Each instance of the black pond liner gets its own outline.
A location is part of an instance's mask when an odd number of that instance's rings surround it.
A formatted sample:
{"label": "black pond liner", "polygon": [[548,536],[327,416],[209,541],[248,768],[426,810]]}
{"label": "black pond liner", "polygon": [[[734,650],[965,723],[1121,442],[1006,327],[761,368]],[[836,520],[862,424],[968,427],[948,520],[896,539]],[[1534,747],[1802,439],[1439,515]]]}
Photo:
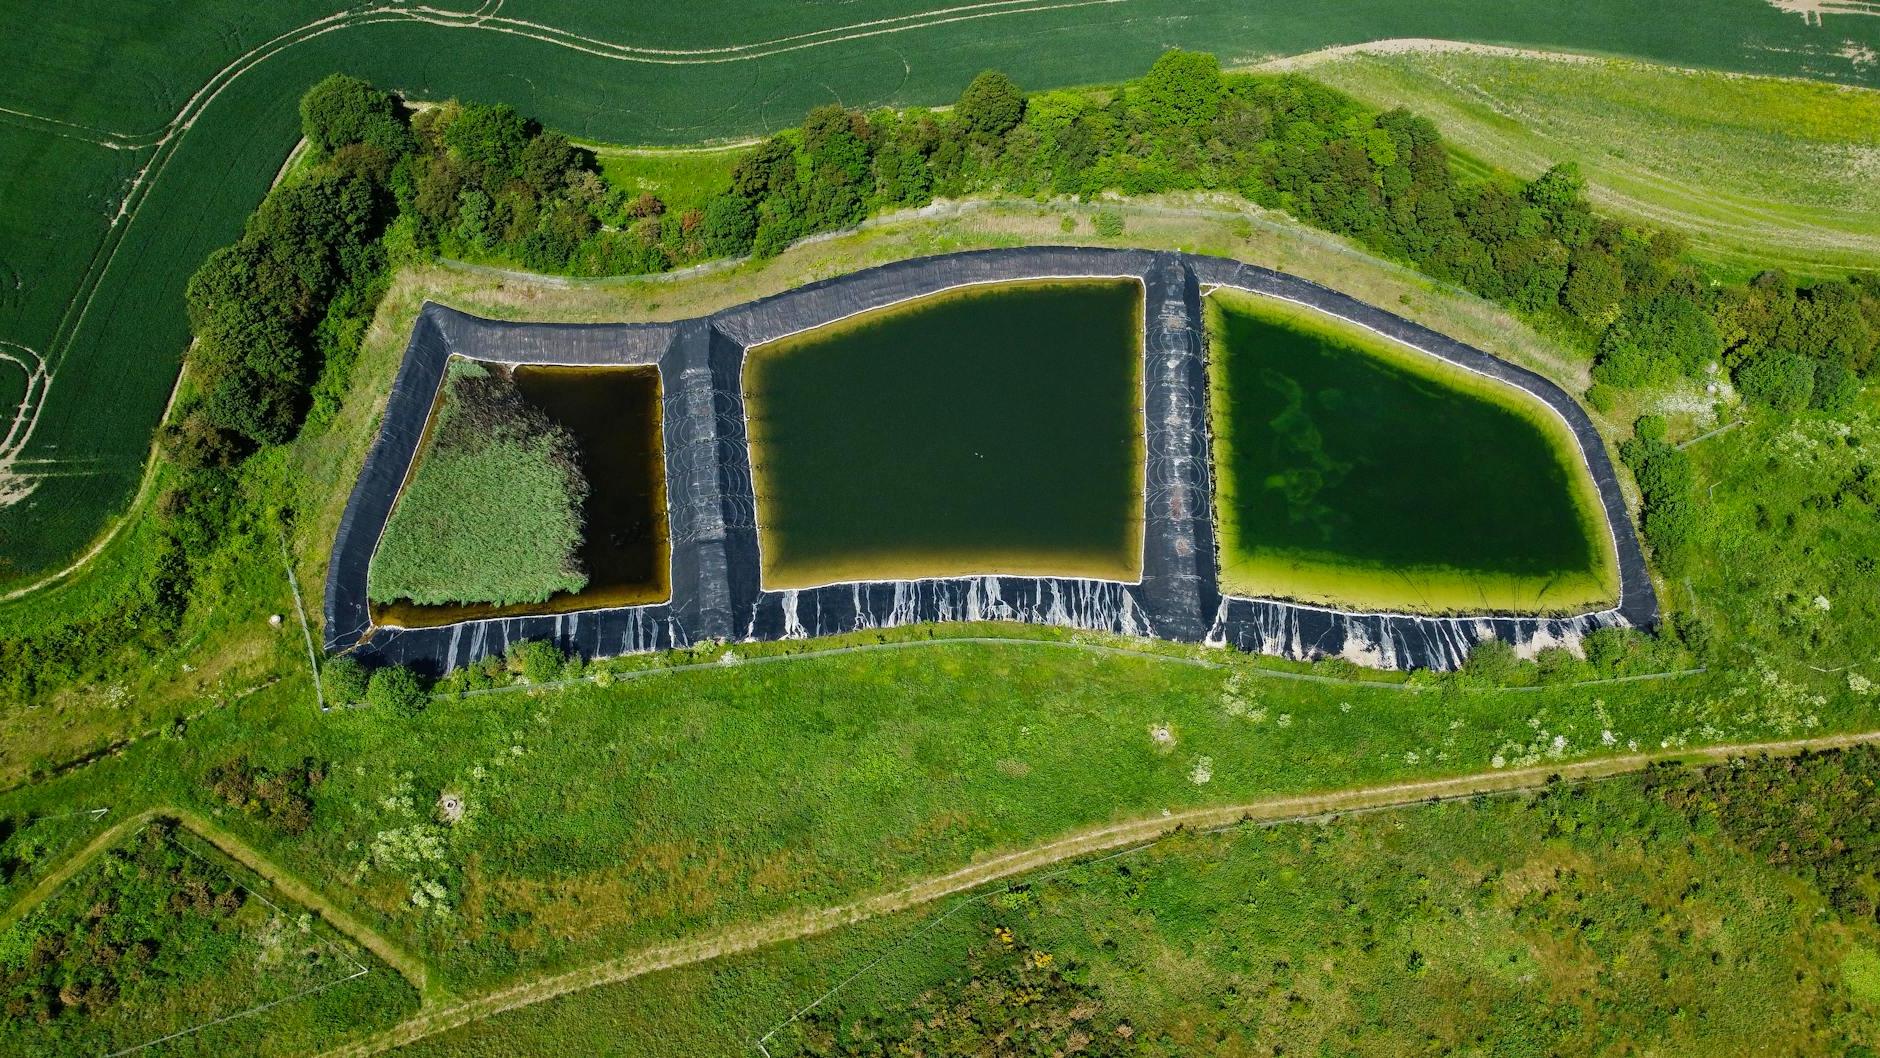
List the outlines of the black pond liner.
{"label": "black pond liner", "polygon": [[[1585,411],[1559,387],[1537,374],[1322,286],[1278,272],[1225,259],[1158,251],[1043,247],[970,252],[899,262],[804,286],[701,318],[663,324],[568,325],[495,322],[427,303],[418,318],[374,444],[342,518],[329,568],[325,607],[326,649],[439,674],[527,640],[544,639],[586,658],[680,647],[706,640],[776,640],[928,622],[1011,620],[1234,647],[1300,659],[1346,653],[1385,668],[1453,669],[1486,637],[1521,645],[1570,639],[1598,627],[1655,625],[1658,603],[1610,459]],[[849,583],[801,590],[767,591],[760,586],[757,530],[741,382],[746,348],[852,315],[962,285],[1032,279],[1135,276],[1145,284],[1146,480],[1143,575],[1137,583],[1057,577],[992,576]],[[1600,495],[1619,559],[1620,599],[1609,609],[1566,617],[1450,616],[1352,612],[1219,593],[1213,530],[1201,287],[1231,287],[1298,301],[1417,347],[1444,360],[1518,386],[1556,410],[1571,428]],[[367,570],[452,354],[488,361],[595,366],[656,365],[660,373],[671,553],[671,598],[665,603],[556,614],[483,619],[424,629],[373,628],[366,596]]]}

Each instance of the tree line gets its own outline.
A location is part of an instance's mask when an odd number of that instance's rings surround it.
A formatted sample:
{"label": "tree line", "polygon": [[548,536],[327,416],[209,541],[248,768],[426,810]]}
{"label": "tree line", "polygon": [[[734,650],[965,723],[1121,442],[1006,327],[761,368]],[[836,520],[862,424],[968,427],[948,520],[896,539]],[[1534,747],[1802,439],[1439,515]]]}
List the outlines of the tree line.
{"label": "tree line", "polygon": [[[1680,234],[1626,225],[1592,210],[1576,165],[1560,164],[1532,179],[1460,180],[1434,124],[1401,108],[1381,113],[1303,77],[1223,73],[1213,56],[1170,50],[1142,77],[1115,87],[1024,93],[1002,73],[980,74],[950,110],[860,111],[829,104],[753,148],[735,165],[726,186],[702,207],[673,215],[658,198],[609,188],[577,150],[572,157],[559,192],[512,174],[503,196],[547,205],[497,209],[507,227],[476,245],[508,250],[528,265],[589,273],[654,272],[724,256],[775,254],[800,237],[853,225],[872,213],[977,193],[1088,198],[1188,190],[1227,191],[1345,237],[1546,323],[1595,357],[1593,403],[1603,406],[1613,390],[1669,384],[1681,378],[1733,383],[1747,399],[1780,410],[1846,410],[1880,352],[1880,279],[1865,277],[1804,284],[1774,269],[1745,284],[1721,283],[1690,258]],[[474,232],[490,232],[483,192],[454,184],[467,134],[458,132],[456,147],[413,171],[416,199],[425,204],[419,243],[448,252]]]}
{"label": "tree line", "polygon": [[1403,109],[1379,113],[1304,77],[1224,73],[1207,53],[1167,51],[1143,77],[1114,87],[1026,93],[995,71],[974,78],[951,109],[865,112],[829,104],[752,148],[732,168],[726,186],[699,208],[673,212],[656,196],[610,187],[589,153],[504,105],[450,102],[413,111],[365,82],[336,75],[315,86],[302,101],[303,133],[325,162],[314,174],[270,196],[238,244],[215,253],[189,286],[202,395],[172,429],[187,440],[259,445],[284,439],[314,403],[310,390],[384,265],[386,244],[427,254],[505,256],[539,272],[652,273],[719,257],[774,254],[801,237],[853,225],[872,213],[970,194],[1095,197],[1189,190],[1227,191],[1340,235],[1549,324],[1593,354],[1596,406],[1613,390],[1695,379],[1733,382],[1747,398],[1781,410],[1848,408],[1880,353],[1880,279],[1868,277],[1803,284],[1776,270],[1745,284],[1720,283],[1692,261],[1679,234],[1628,226],[1592,210],[1576,166],[1562,163],[1531,179],[1459,180],[1435,125]]}

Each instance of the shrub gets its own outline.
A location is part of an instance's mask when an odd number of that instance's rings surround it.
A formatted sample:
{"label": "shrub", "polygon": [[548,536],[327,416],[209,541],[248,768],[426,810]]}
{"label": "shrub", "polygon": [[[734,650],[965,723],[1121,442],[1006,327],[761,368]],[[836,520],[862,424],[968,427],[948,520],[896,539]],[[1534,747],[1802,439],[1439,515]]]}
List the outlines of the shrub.
{"label": "shrub", "polygon": [[323,685],[327,698],[335,705],[350,705],[362,701],[366,693],[369,677],[364,667],[355,659],[348,656],[339,656],[327,660],[323,668]]}
{"label": "shrub", "polygon": [[1688,295],[1667,292],[1645,303],[1632,306],[1609,328],[1600,345],[1599,359],[1594,368],[1594,380],[1613,385],[1628,386],[1667,382],[1681,374],[1695,374],[1721,355],[1723,345],[1711,316]]}
{"label": "shrub", "polygon": [[1776,352],[1754,357],[1736,371],[1736,384],[1746,398],[1785,412],[1798,411],[1808,406],[1815,387],[1815,363],[1794,354]]}
{"label": "shrub", "polygon": [[1538,681],[1544,684],[1557,684],[1573,682],[1584,678],[1588,667],[1586,662],[1566,647],[1557,646],[1540,649],[1535,656]]}
{"label": "shrub", "polygon": [[553,681],[561,676],[569,661],[568,656],[550,642],[541,640],[532,640],[514,644],[507,654],[507,667],[532,683],[538,684]]}
{"label": "shrub", "polygon": [[1694,483],[1695,473],[1688,456],[1665,440],[1665,423],[1659,416],[1644,416],[1635,424],[1635,436],[1620,445],[1621,460],[1632,470],[1642,495],[1642,532],[1663,565],[1675,567],[1697,526]]}
{"label": "shrub", "polygon": [[377,669],[371,673],[365,697],[366,703],[375,708],[409,714],[421,712],[428,703],[428,695],[419,676],[409,668],[394,665]]}
{"label": "shrub", "polygon": [[1842,365],[1831,363],[1821,363],[1816,368],[1810,406],[1815,409],[1832,414],[1842,414],[1852,409],[1860,393],[1861,383],[1859,376]]}
{"label": "shrub", "polygon": [[1160,56],[1141,80],[1137,100],[1144,114],[1157,125],[1178,128],[1198,128],[1211,123],[1220,112],[1225,93],[1218,60],[1212,54],[1171,49]]}
{"label": "shrub", "polygon": [[323,153],[331,153],[346,145],[363,143],[394,155],[411,149],[413,142],[409,129],[399,115],[397,105],[390,95],[357,78],[333,73],[307,91],[300,102],[303,136]]}
{"label": "shrub", "polygon": [[1474,644],[1463,666],[1463,672],[1469,676],[1487,683],[1502,684],[1511,682],[1521,663],[1512,645],[1498,638],[1490,638]]}
{"label": "shrub", "polygon": [[955,107],[955,117],[967,132],[984,141],[1002,138],[1020,123],[1025,110],[1025,99],[1015,83],[1005,74],[995,71],[985,71],[976,76],[963,92]]}
{"label": "shrub", "polygon": [[1121,236],[1125,229],[1125,220],[1119,211],[1108,209],[1102,209],[1097,211],[1093,218],[1093,227],[1098,234],[1107,238],[1113,238]]}
{"label": "shrub", "polygon": [[1701,616],[1694,613],[1682,612],[1672,616],[1669,623],[1673,633],[1684,648],[1693,658],[1701,662],[1709,658],[1714,645],[1715,636],[1711,624]]}
{"label": "shrub", "polygon": [[314,805],[311,792],[325,778],[326,766],[309,757],[296,767],[279,771],[254,764],[245,756],[238,757],[209,769],[206,779],[216,796],[229,805],[248,814],[277,824],[289,834],[302,834],[312,825]]}

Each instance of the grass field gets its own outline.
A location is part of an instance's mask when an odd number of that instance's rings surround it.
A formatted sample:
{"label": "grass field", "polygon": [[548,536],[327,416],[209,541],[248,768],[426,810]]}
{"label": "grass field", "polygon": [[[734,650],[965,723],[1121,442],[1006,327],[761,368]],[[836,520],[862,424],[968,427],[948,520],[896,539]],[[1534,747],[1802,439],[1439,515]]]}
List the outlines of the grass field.
{"label": "grass field", "polygon": [[1409,51],[1391,54],[1351,54],[1298,64],[1309,75],[1379,108],[1401,105],[1432,119],[1468,162],[1531,177],[1559,161],[1576,161],[1588,178],[1591,197],[1603,210],[1690,235],[1698,253],[1739,275],[1775,265],[1806,275],[1880,268],[1880,91],[1673,69],[1625,61],[1575,61],[1515,55]]}
{"label": "grass field", "polygon": [[1563,25],[1553,5],[1527,0],[1514,8],[1458,1],[1412,7],[1370,0],[1336,11],[1250,10],[1229,0],[1029,3],[937,10],[900,0],[840,7],[714,2],[668,11],[637,9],[632,23],[562,0],[518,0],[456,15],[427,9],[281,4],[259,11],[223,0],[194,0],[187,9],[125,17],[115,6],[92,0],[49,12],[0,12],[5,39],[28,42],[0,104],[0,166],[9,192],[0,198],[0,275],[17,277],[0,310],[0,338],[40,351],[56,379],[11,480],[33,485],[33,496],[0,510],[0,585],[21,586],[69,562],[123,507],[137,486],[150,432],[170,391],[186,336],[181,285],[210,249],[231,240],[295,141],[295,100],[317,78],[339,69],[422,98],[501,99],[583,139],[672,144],[764,133],[831,99],[859,106],[947,102],[977,70],[1003,67],[1031,88],[1117,78],[1138,71],[1168,45],[1211,48],[1234,64],[1369,38],[1415,36],[1479,39],[1620,54],[1684,64],[1872,83],[1876,70],[1856,59],[1880,34],[1872,19],[1828,15],[1824,27],[1747,0],[1705,0],[1681,16],[1701,31],[1640,35],[1631,7],[1610,0]]}
{"label": "grass field", "polygon": [[[323,715],[287,687],[193,721],[182,739],[148,740],[85,770],[0,797],[0,810],[19,817],[79,798],[126,814],[156,801],[222,814],[222,824],[425,962],[443,989],[470,990],[581,964],[620,951],[845,900],[1083,826],[1259,796],[1617,754],[1644,747],[1850,728],[1872,723],[1873,703],[1843,695],[1817,703],[1736,697],[1734,676],[1529,691],[1477,690],[1464,682],[1426,691],[1267,677],[1245,660],[1217,669],[1022,641],[1010,645],[952,644],[701,669],[538,693],[518,690],[439,702],[415,718],[351,709]],[[312,792],[311,827],[293,835],[269,817],[236,811],[210,789],[213,770],[237,758],[282,771],[311,759],[326,777]],[[445,792],[467,805],[461,824],[440,823],[433,808]]]}
{"label": "grass field", "polygon": [[594,151],[601,172],[611,186],[621,189],[630,197],[653,193],[671,211],[682,212],[704,206],[711,196],[729,186],[730,173],[737,160],[749,151],[745,146],[696,149],[623,148],[604,145],[585,145]]}
{"label": "grass field", "polygon": [[[1880,1034],[1880,996],[1871,971],[1880,930],[1836,909],[1826,886],[1769,858],[1713,809],[1679,810],[1677,777],[1655,775],[1524,797],[1407,808],[1322,822],[1177,836],[1155,846],[1014,881],[965,899],[803,942],[557,998],[395,1051],[410,1058],[458,1058],[577,1050],[610,1056],[755,1054],[759,1038],[770,1055],[882,1053],[919,1023],[960,1033],[964,1014],[985,1034],[1014,1015],[984,1002],[1014,980],[1027,986],[1024,1022],[1073,1021],[1097,1054],[1439,1054],[1446,1048],[1489,1054],[1590,1053],[1629,1045],[1660,1053],[1832,1055]],[[927,1036],[928,1053],[973,1053],[963,1032],[949,1051]],[[1067,990],[1077,999],[1073,1020],[1059,998]]]}

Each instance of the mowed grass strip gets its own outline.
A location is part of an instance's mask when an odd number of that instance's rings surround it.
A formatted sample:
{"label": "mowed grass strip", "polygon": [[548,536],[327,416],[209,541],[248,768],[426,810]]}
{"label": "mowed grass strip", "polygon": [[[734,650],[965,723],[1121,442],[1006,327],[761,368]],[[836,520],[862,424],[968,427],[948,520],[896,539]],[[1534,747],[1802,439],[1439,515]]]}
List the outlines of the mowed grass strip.
{"label": "mowed grass strip", "polygon": [[393,510],[371,564],[368,581],[370,598],[383,604],[405,599],[419,604],[543,602],[556,592],[578,592],[588,580],[577,557],[584,531],[581,507],[588,490],[571,435],[522,398],[507,378],[471,361],[452,361],[432,432]]}
{"label": "mowed grass strip", "polygon": [[1685,70],[1628,61],[1590,61],[1454,52],[1348,55],[1307,64],[1304,73],[1381,109],[1401,105],[1432,119],[1470,168],[1495,167],[1528,178],[1557,162],[1576,161],[1588,177],[1590,196],[1601,208],[1690,235],[1698,252],[1731,272],[1778,265],[1807,274],[1880,268],[1880,91],[1796,80]]}

